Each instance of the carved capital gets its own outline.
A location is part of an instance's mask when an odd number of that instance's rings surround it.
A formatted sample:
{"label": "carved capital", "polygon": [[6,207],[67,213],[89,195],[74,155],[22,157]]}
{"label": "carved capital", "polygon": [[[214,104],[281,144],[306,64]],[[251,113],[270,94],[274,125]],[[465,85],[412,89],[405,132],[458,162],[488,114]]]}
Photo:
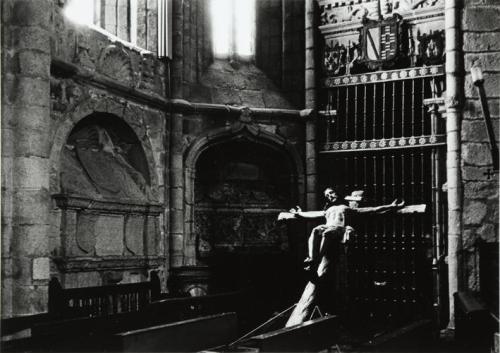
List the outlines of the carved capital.
{"label": "carved capital", "polygon": [[453,96],[446,96],[445,100],[445,104],[446,108],[459,108],[461,107],[461,103],[459,97],[455,95],[451,95]]}
{"label": "carved capital", "polygon": [[434,98],[424,99],[423,104],[428,108],[428,112],[432,115],[434,115],[438,117],[445,117],[446,108],[445,107],[445,101],[443,97],[437,97],[439,98]]}
{"label": "carved capital", "polygon": [[245,106],[241,109],[241,113],[239,117],[239,120],[242,122],[247,123],[251,122],[252,118],[252,112],[250,108]]}

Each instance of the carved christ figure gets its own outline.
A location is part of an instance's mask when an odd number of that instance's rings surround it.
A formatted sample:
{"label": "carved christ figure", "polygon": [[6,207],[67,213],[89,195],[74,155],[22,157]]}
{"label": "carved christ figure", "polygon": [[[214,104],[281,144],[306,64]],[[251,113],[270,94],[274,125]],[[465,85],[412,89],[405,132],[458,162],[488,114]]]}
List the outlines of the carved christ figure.
{"label": "carved christ figure", "polygon": [[[334,264],[335,257],[339,254],[332,250],[336,248],[333,243],[346,243],[354,230],[350,225],[352,216],[358,214],[381,213],[394,210],[398,213],[421,213],[425,212],[426,205],[412,205],[404,207],[404,202],[399,203],[395,199],[391,204],[373,207],[359,207],[364,201],[363,190],[354,191],[344,199],[349,202],[349,206],[342,203],[334,189],[328,187],[324,192],[326,203],[324,211],[315,211],[303,212],[299,207],[280,214],[278,220],[303,218],[310,219],[325,218],[325,224],[315,227],[312,231],[308,241],[308,256],[305,261],[305,269],[311,272],[311,279],[307,284],[301,297],[290,317],[286,325],[288,327],[306,321],[311,313],[315,305],[319,305],[321,294],[327,290],[329,280],[325,280],[333,268],[329,268]],[[335,300],[331,298],[327,300]]]}
{"label": "carved christ figure", "polygon": [[305,270],[316,271],[325,249],[325,242],[332,241],[338,241],[344,243],[349,239],[350,235],[354,230],[350,225],[352,215],[359,214],[378,213],[394,209],[399,209],[404,206],[404,202],[398,203],[395,199],[391,204],[372,207],[359,207],[364,200],[364,191],[360,190],[354,192],[345,198],[349,203],[349,207],[341,202],[336,192],[333,188],[327,187],[324,192],[326,203],[323,211],[317,211],[303,212],[300,207],[290,210],[290,212],[300,218],[314,219],[324,217],[326,220],[325,224],[315,227],[312,231],[308,241],[308,256],[305,260]]}

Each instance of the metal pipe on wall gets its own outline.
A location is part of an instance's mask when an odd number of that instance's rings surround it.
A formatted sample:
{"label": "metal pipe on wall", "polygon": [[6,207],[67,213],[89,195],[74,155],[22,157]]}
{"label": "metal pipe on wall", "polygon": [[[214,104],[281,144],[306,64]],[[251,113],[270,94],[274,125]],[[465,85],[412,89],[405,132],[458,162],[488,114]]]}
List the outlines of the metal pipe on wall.
{"label": "metal pipe on wall", "polygon": [[446,58],[446,94],[445,101],[446,105],[447,157],[447,190],[448,212],[448,269],[449,319],[448,328],[453,330],[455,326],[454,313],[454,301],[453,294],[461,288],[460,277],[459,259],[462,240],[462,231],[463,189],[461,175],[461,128],[463,97],[463,77],[464,73],[463,62],[461,26],[461,9],[459,0],[445,0],[445,32],[446,46],[445,50]]}

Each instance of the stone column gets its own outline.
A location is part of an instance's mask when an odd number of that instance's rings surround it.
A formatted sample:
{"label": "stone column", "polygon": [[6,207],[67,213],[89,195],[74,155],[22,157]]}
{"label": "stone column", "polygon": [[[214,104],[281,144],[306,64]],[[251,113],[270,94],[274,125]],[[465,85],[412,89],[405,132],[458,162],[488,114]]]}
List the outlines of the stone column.
{"label": "stone column", "polygon": [[2,318],[46,312],[48,308],[49,253],[49,211],[51,203],[49,192],[50,118],[50,41],[52,0],[3,0],[2,5],[2,29],[3,33],[2,50],[2,211]]}
{"label": "stone column", "polygon": [[[170,157],[169,167],[170,171],[170,239],[170,267],[178,267],[183,265],[184,221],[184,199],[183,176],[183,150],[182,137],[183,114],[170,114],[170,132],[171,136]],[[172,98],[183,98],[183,80],[184,76],[183,72],[184,46],[184,20],[183,16],[184,6],[184,0],[175,0],[173,3],[173,36],[172,34],[173,44],[172,81]]]}
{"label": "stone column", "polygon": [[172,114],[171,135],[171,144],[170,149],[171,153],[170,168],[170,263],[171,267],[183,266],[184,230],[184,198],[183,175],[183,160],[182,129],[182,114]]}
{"label": "stone column", "polygon": [[[315,65],[315,47],[314,43],[315,29],[315,25],[314,0],[306,0],[305,3],[305,108],[312,109],[316,109],[316,88]],[[318,205],[317,198],[317,169],[316,146],[316,123],[314,118],[315,114],[313,114],[307,118],[306,127],[306,192],[307,210],[317,209]]]}
{"label": "stone column", "polygon": [[447,161],[447,186],[448,208],[448,270],[449,292],[449,309],[450,315],[448,327],[454,330],[454,299],[453,294],[459,290],[459,279],[460,275],[459,258],[462,244],[462,232],[463,190],[461,174],[461,126],[463,102],[463,60],[460,15],[459,1],[453,0],[445,0],[445,25],[446,47],[446,103]]}

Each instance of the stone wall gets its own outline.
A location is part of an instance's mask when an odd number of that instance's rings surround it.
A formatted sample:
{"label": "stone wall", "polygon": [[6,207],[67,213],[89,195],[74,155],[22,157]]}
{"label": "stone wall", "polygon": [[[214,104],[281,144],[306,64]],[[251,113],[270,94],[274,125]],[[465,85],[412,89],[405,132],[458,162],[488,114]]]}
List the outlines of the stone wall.
{"label": "stone wall", "polygon": [[294,103],[294,108],[302,108],[304,103],[304,55],[305,51],[304,18],[304,2],[295,0],[289,1],[274,0],[272,1],[257,1],[256,36],[257,40],[255,58],[256,66],[264,72],[282,91],[287,98]]}
{"label": "stone wall", "polygon": [[[51,213],[51,233],[50,249],[53,260],[51,271],[53,276],[58,276],[65,287],[97,286],[108,283],[146,281],[150,270],[164,270],[167,263],[165,244],[166,225],[162,210],[165,205],[165,159],[168,152],[165,107],[165,97],[167,89],[165,64],[156,59],[155,54],[109,38],[103,33],[84,27],[79,27],[66,20],[56,6],[53,17],[55,30],[52,37],[51,116],[52,123],[51,132],[53,142],[51,156],[50,193],[58,196],[56,206]],[[114,140],[107,149],[110,153],[81,149],[82,153],[90,153],[94,155],[83,167],[98,192],[76,192],[65,181],[64,175],[72,172],[62,168],[77,167],[60,161],[75,144],[67,140],[80,124],[90,119]],[[129,191],[109,194],[110,188],[102,183],[113,179],[113,173],[117,176],[115,184]],[[119,145],[126,149],[134,146],[137,151],[134,164]],[[78,206],[82,198],[93,204],[87,207]],[[129,136],[119,141],[124,129],[130,129]],[[101,165],[90,160],[102,158]],[[143,180],[135,186],[134,180]],[[76,154],[81,153],[76,145]]]}
{"label": "stone wall", "polygon": [[188,1],[174,0],[172,4],[172,20],[173,32],[172,36],[174,53],[172,69],[172,87],[174,96],[187,98],[191,95],[191,91],[195,88],[204,70],[211,62],[213,58],[210,26],[208,1],[200,0]]}
{"label": "stone wall", "polygon": [[[63,216],[65,205],[53,197],[58,194],[65,194],[61,156],[71,132],[78,123],[97,113],[104,119],[118,119],[132,131],[144,153],[145,175],[155,204],[169,205],[165,195],[169,180],[164,177],[169,150],[165,96],[167,91],[165,63],[157,60],[155,54],[114,40],[103,33],[69,23],[62,15],[61,1],[45,0],[2,1],[2,317],[7,317],[46,312],[48,301],[48,280],[52,275],[62,278],[63,285],[70,287],[90,286],[120,281],[131,282],[145,280],[150,269],[165,270],[167,265],[165,248],[167,229],[162,206],[157,213],[146,213],[142,223],[148,225],[143,229],[134,215],[141,214],[141,207],[147,209],[149,201],[137,209],[133,205],[124,208],[103,197],[93,215],[97,227],[119,229],[125,233],[105,231],[101,237],[96,233],[82,238],[79,247],[70,246],[71,234]],[[121,220],[127,227],[114,227],[123,213],[131,216]],[[73,257],[75,249],[84,257],[77,259]],[[87,202],[85,206],[76,206],[80,210],[88,209],[91,203]],[[101,261],[105,267],[87,265]],[[117,211],[121,216],[111,217]],[[153,19],[157,14],[150,12]]]}
{"label": "stone wall", "polygon": [[464,61],[466,73],[465,82],[465,103],[464,118],[462,122],[462,175],[464,184],[463,243],[464,279],[465,287],[475,290],[479,290],[479,247],[482,242],[498,242],[498,173],[491,176],[492,163],[486,128],[477,89],[473,84],[470,73],[470,68],[474,65],[481,67],[484,74],[484,84],[497,142],[499,141],[500,97],[500,25],[498,21],[500,14],[500,4],[495,0],[472,0],[464,2],[464,8],[462,16]]}
{"label": "stone wall", "polygon": [[[184,198],[185,202],[184,217],[184,235],[183,252],[185,265],[195,265],[199,263],[196,253],[197,240],[195,234],[193,219],[196,193],[195,184],[197,169],[197,162],[201,154],[208,150],[208,146],[216,146],[223,149],[226,142],[239,141],[242,147],[247,143],[251,142],[270,149],[288,163],[290,174],[291,189],[287,205],[279,205],[283,209],[295,204],[304,204],[304,167],[302,162],[304,150],[304,123],[299,117],[293,118],[285,118],[278,116],[254,116],[242,123],[240,118],[226,114],[192,114],[184,117],[183,129],[184,171]],[[246,206],[238,206],[238,208],[251,206]]]}
{"label": "stone wall", "polygon": [[51,19],[52,1],[47,0],[33,1],[2,1],[2,185],[2,317],[42,312],[47,310],[49,270],[49,213],[50,209],[49,178],[50,134],[50,49],[49,40],[52,27]]}

